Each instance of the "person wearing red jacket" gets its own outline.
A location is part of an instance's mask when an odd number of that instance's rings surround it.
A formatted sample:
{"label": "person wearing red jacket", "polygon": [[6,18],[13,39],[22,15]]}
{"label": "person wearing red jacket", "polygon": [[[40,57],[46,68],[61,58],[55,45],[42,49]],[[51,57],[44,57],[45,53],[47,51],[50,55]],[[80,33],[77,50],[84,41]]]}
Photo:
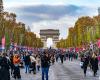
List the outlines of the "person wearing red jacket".
{"label": "person wearing red jacket", "polygon": [[20,58],[18,54],[15,54],[13,58],[14,70],[14,78],[17,79],[21,79],[20,70],[19,66],[20,62]]}

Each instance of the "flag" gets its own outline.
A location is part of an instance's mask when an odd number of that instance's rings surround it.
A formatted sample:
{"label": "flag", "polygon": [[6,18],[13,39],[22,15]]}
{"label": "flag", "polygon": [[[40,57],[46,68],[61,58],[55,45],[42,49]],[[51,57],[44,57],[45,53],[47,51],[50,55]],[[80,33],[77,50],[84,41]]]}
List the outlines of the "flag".
{"label": "flag", "polygon": [[79,52],[79,48],[75,48],[75,51],[78,52]]}
{"label": "flag", "polygon": [[98,39],[97,46],[98,44],[98,48],[100,48],[100,39]]}
{"label": "flag", "polygon": [[5,36],[3,36],[2,39],[2,48],[4,51],[5,47],[5,42],[6,44]]}

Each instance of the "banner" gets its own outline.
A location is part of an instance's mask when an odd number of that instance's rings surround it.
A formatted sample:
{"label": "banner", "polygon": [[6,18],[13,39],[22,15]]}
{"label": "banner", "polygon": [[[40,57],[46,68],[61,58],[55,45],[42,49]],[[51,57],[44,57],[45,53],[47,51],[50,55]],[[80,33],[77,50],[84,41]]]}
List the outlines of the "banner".
{"label": "banner", "polygon": [[79,48],[75,48],[75,51],[78,52],[79,52]]}
{"label": "banner", "polygon": [[3,36],[2,39],[2,50],[6,49],[5,48],[5,36]]}
{"label": "banner", "polygon": [[100,39],[98,39],[97,46],[98,44],[98,48],[100,48]]}

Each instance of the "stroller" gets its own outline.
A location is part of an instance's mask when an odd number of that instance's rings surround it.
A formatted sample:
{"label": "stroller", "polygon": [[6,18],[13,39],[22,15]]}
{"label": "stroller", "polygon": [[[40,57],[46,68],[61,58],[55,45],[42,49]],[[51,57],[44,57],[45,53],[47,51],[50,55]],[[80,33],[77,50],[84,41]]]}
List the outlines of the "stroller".
{"label": "stroller", "polygon": [[36,74],[36,62],[32,62],[31,64],[30,62],[29,69],[29,73],[33,72],[33,74]]}

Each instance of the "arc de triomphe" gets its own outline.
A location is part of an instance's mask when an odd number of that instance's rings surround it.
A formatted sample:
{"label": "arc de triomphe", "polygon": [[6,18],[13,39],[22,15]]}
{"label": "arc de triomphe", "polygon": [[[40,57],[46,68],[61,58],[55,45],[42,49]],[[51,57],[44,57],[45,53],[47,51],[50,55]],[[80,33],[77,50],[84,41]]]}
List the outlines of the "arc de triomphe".
{"label": "arc de triomphe", "polygon": [[52,47],[56,48],[56,44],[59,40],[59,36],[60,34],[58,29],[54,30],[56,29],[44,29],[40,30],[40,37],[42,41],[44,44],[44,48],[48,46],[47,45],[46,43],[48,38],[52,38],[53,42],[53,46]]}

